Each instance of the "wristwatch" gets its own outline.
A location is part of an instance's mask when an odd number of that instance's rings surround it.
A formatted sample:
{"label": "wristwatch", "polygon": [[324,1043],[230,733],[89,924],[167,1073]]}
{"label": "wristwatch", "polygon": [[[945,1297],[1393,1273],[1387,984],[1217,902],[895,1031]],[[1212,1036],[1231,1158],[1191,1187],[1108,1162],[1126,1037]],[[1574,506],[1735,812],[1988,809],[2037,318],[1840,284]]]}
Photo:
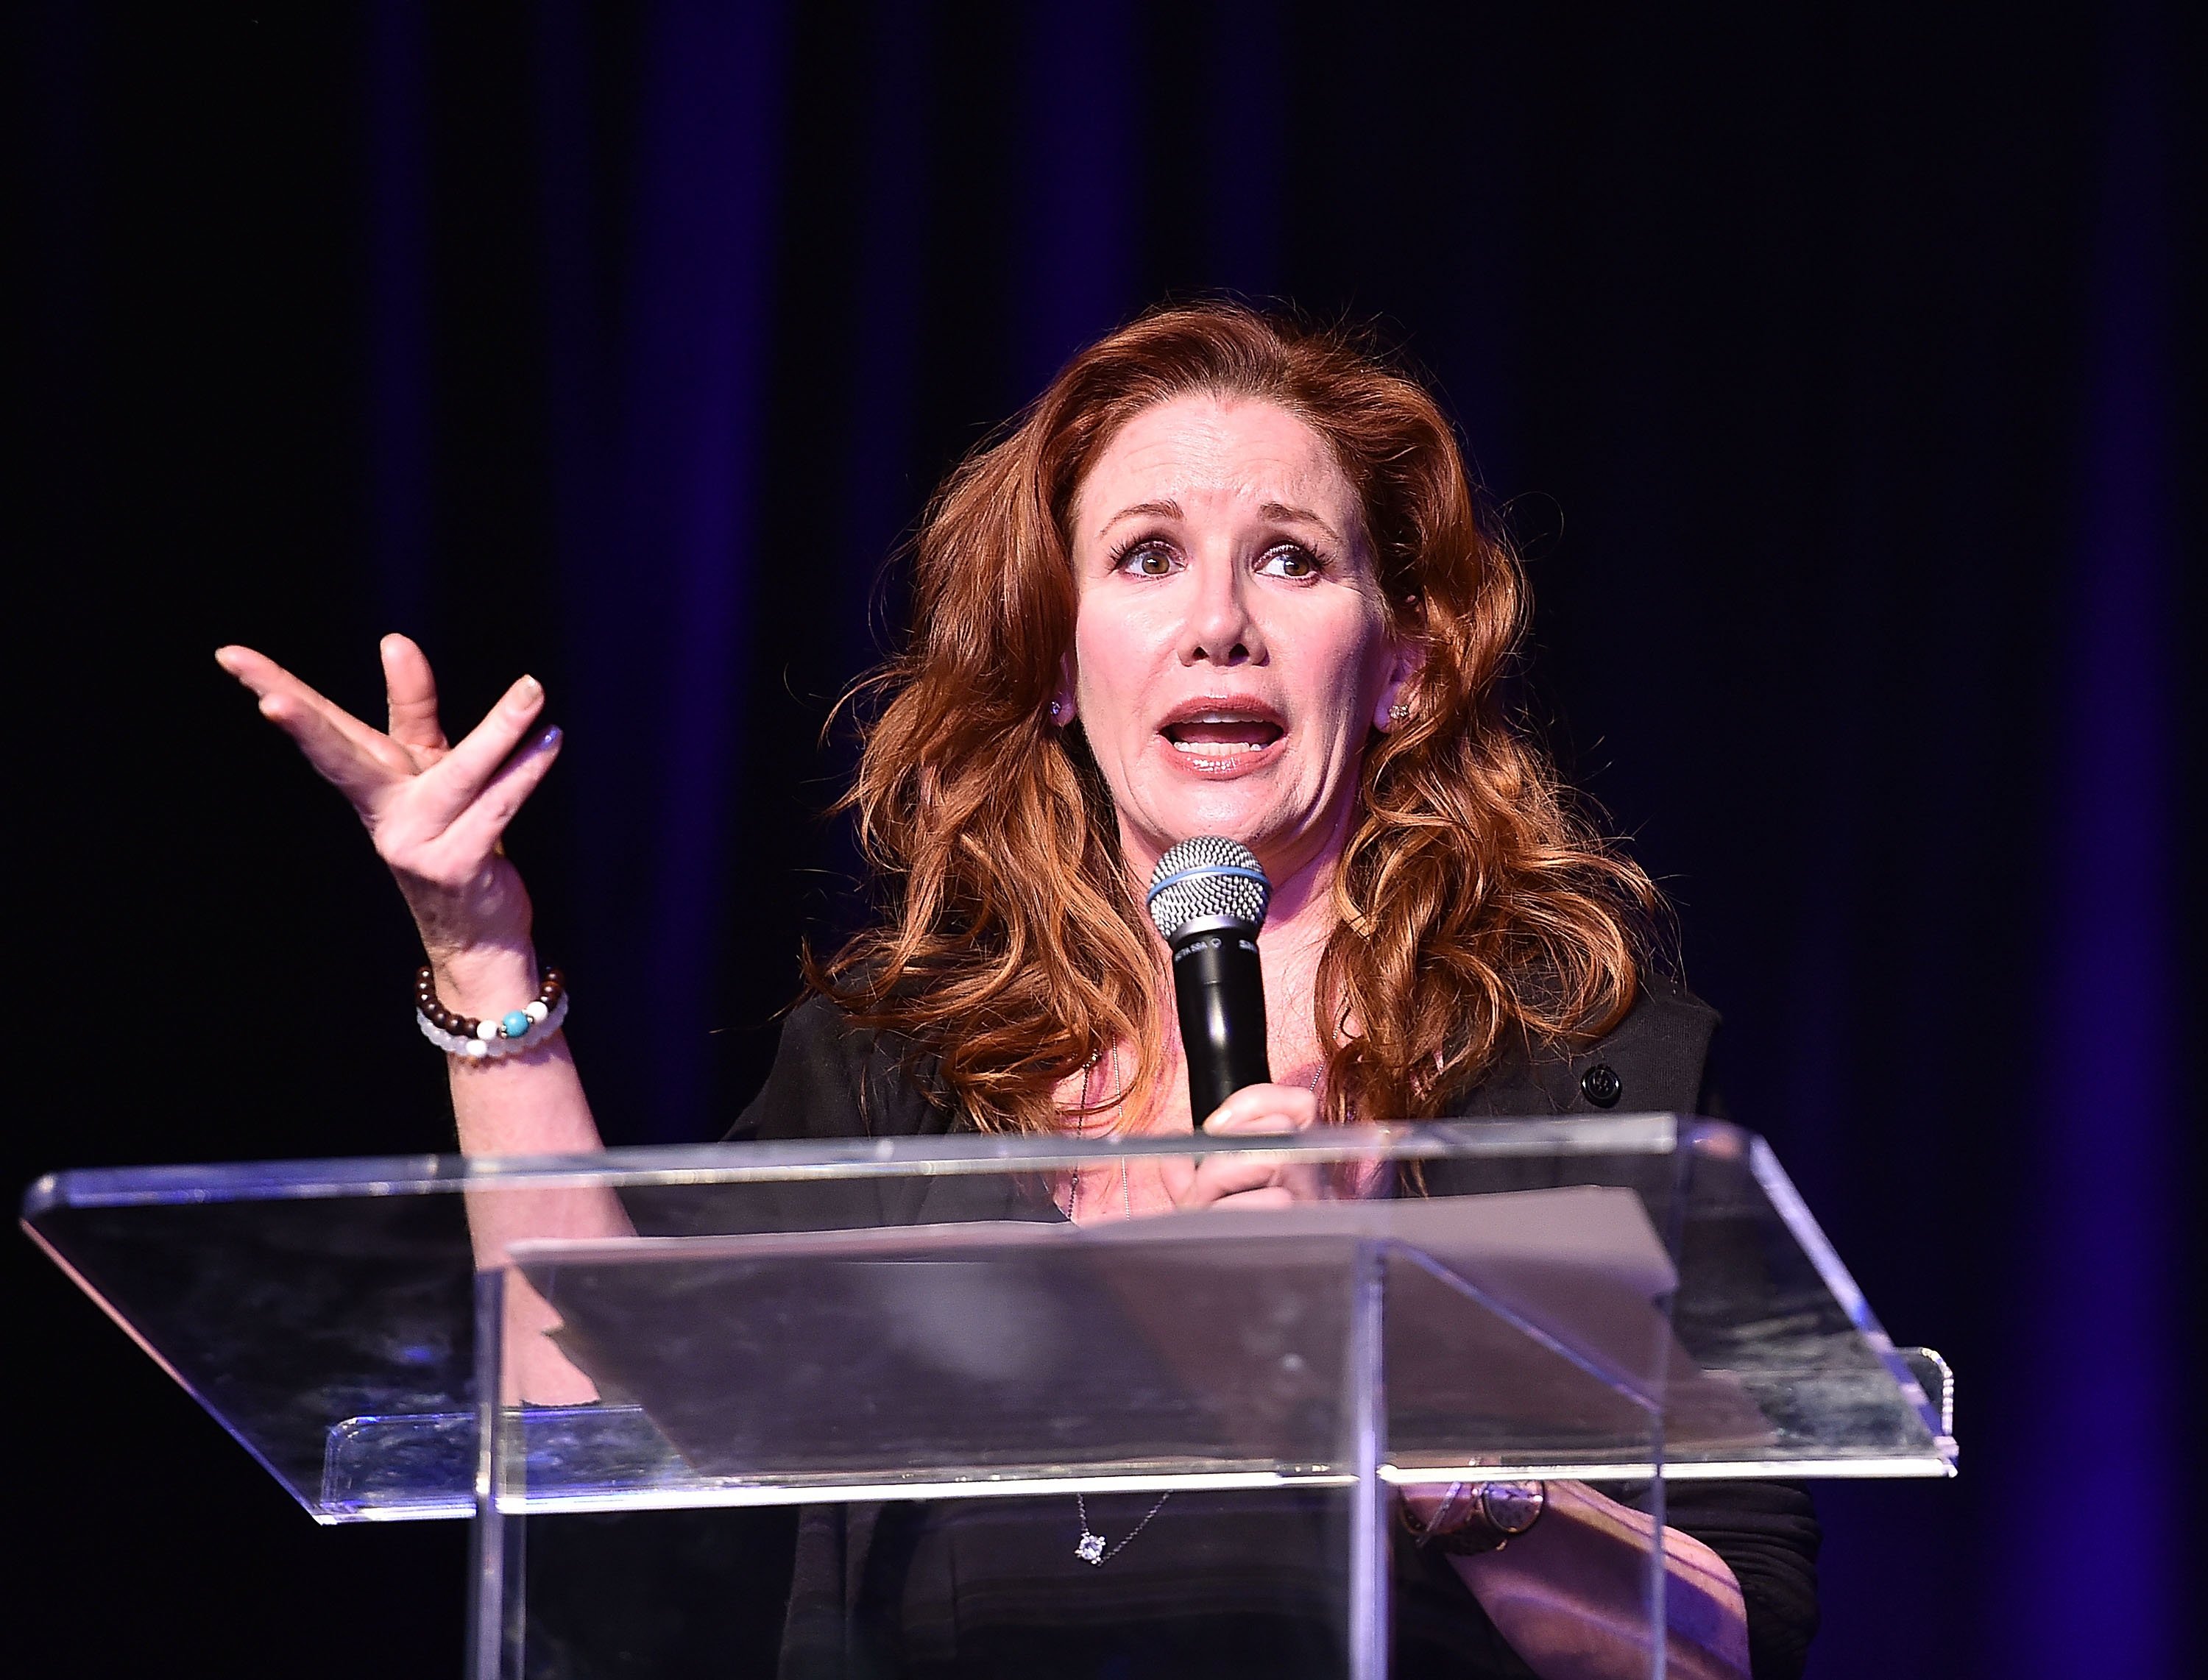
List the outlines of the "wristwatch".
{"label": "wristwatch", "polygon": [[1545,1507],[1545,1486],[1539,1481],[1450,1484],[1431,1519],[1422,1522],[1407,1500],[1401,1508],[1403,1525],[1419,1543],[1451,1556],[1469,1556],[1497,1551],[1534,1526]]}

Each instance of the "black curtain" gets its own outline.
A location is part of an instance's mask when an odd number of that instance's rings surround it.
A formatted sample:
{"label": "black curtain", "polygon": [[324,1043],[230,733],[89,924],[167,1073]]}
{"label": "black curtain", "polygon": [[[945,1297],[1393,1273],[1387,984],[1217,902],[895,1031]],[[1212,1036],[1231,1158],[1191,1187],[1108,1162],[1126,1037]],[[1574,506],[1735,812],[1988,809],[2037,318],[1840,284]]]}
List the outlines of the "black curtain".
{"label": "black curtain", "polygon": [[[422,639],[464,723],[524,669],[543,678],[569,747],[513,840],[537,897],[542,946],[574,980],[573,1043],[614,1140],[714,1134],[761,1077],[799,949],[856,914],[848,843],[824,812],[848,761],[819,726],[901,612],[897,548],[938,477],[1082,342],[1160,297],[1220,289],[1377,324],[1442,390],[1536,584],[1531,715],[1675,899],[1690,981],[1725,1012],[1724,1082],[1736,1117],[1769,1136],[1896,1337],[1939,1345],[1961,1371],[1961,1479],[1827,1490],[1827,1623],[1813,1674],[2173,1674],[2189,1529],[2180,1501],[2189,1291],[2201,887],[2183,836],[2199,757],[2202,64],[2187,7],[1643,9],[1155,3],[428,6],[159,9],[45,0],[9,17],[9,561],[15,1178],[63,1166],[432,1149],[447,1140],[441,1071],[408,1019],[411,930],[351,820],[207,657],[245,640],[373,716],[379,632]],[[26,1244],[18,1246],[11,1412],[29,1653],[62,1672],[227,1671],[249,1660],[338,1675],[459,1662],[464,1538],[457,1524],[320,1533]]]}

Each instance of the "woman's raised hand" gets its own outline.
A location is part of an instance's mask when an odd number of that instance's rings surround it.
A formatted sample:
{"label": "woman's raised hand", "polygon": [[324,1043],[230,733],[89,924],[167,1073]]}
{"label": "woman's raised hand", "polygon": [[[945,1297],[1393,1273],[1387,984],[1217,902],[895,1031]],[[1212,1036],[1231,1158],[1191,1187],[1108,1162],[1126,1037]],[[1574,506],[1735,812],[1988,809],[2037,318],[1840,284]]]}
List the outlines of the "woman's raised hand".
{"label": "woman's raised hand", "polygon": [[[257,696],[261,711],[291,736],[316,771],[347,797],[405,894],[435,969],[442,1002],[464,1014],[489,1019],[519,1006],[538,986],[528,894],[500,843],[505,828],[549,769],[560,747],[560,731],[539,727],[544,693],[533,677],[519,680],[458,745],[448,744],[440,723],[435,681],[426,657],[411,639],[394,633],[380,645],[389,700],[389,728],[382,732],[354,717],[259,652],[235,645],[217,650],[217,663]],[[497,1059],[447,1057],[461,1149],[471,1155],[580,1154],[603,1148],[563,1033],[520,1054]],[[632,1230],[617,1200],[601,1186],[522,1190],[479,1187],[468,1192],[468,1220],[479,1268],[499,1266],[516,1239],[626,1237]],[[523,1283],[507,1303],[507,1397],[545,1404],[585,1404],[598,1398],[595,1386],[543,1334],[558,1322],[547,1303]]]}
{"label": "woman's raised hand", "polygon": [[543,705],[543,689],[531,676],[520,678],[458,745],[448,744],[440,723],[434,678],[424,654],[409,638],[393,633],[380,645],[390,705],[388,729],[381,732],[353,717],[263,655],[235,645],[217,651],[217,663],[256,695],[261,713],[290,735],[317,771],[347,797],[399,883],[440,977],[478,953],[498,953],[507,965],[530,948],[531,909],[525,888],[499,843],[507,825],[545,776],[559,751],[560,732],[537,728]]}

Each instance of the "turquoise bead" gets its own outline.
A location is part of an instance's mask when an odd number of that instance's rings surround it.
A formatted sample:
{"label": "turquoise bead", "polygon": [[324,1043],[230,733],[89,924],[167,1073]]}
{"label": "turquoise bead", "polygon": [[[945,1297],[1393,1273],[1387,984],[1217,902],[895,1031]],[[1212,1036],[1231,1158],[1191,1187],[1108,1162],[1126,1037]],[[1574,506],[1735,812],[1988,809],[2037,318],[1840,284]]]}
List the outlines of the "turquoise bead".
{"label": "turquoise bead", "polygon": [[531,1017],[524,1011],[518,1011],[508,1013],[501,1019],[501,1029],[503,1035],[509,1039],[519,1039],[526,1035],[532,1024]]}

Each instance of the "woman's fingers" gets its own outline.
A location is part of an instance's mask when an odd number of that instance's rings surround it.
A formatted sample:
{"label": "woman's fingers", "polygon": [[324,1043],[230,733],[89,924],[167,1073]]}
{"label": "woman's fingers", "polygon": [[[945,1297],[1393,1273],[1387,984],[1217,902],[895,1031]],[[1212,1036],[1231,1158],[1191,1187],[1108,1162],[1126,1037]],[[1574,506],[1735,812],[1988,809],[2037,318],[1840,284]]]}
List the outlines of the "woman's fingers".
{"label": "woman's fingers", "polygon": [[319,773],[340,789],[363,814],[394,778],[411,775],[412,766],[403,750],[266,657],[251,649],[232,645],[217,650],[218,664],[257,696],[260,711],[291,737]]}
{"label": "woman's fingers", "polygon": [[1317,1124],[1317,1101],[1314,1093],[1302,1087],[1263,1083],[1245,1087],[1233,1093],[1204,1122],[1205,1131],[1227,1135],[1300,1131]]}
{"label": "woman's fingers", "polygon": [[543,779],[557,756],[563,736],[557,727],[540,731],[504,765],[447,830],[447,837],[461,850],[488,853],[495,846],[511,820]]}
{"label": "woman's fingers", "polygon": [[539,783],[557,751],[558,732],[549,732],[517,753],[543,707],[543,690],[531,676],[519,679],[459,746],[447,749],[438,718],[434,676],[418,646],[405,637],[393,634],[381,644],[394,734],[387,736],[353,717],[266,656],[235,645],[217,651],[217,663],[259,697],[261,711],[292,737],[318,771],[344,791],[378,834],[378,847],[394,867],[437,879],[453,865],[452,853],[475,850],[465,873],[489,855],[508,821]]}
{"label": "woman's fingers", "polygon": [[1261,1156],[1237,1155],[1208,1155],[1197,1165],[1181,1198],[1183,1206],[1206,1206],[1226,1197],[1280,1185],[1284,1177],[1283,1163]]}
{"label": "woman's fingers", "polygon": [[[1298,1200],[1315,1199],[1318,1192],[1318,1175],[1311,1167],[1285,1162],[1275,1157],[1235,1152],[1205,1155],[1176,1197],[1184,1208],[1221,1205],[1252,1209],[1287,1205]],[[1317,1101],[1312,1091],[1299,1087],[1266,1083],[1243,1088],[1233,1095],[1205,1120],[1204,1132],[1220,1136],[1284,1135],[1302,1132],[1317,1124]]]}
{"label": "woman's fingers", "polygon": [[477,725],[422,777],[425,797],[424,818],[441,827],[455,822],[489,783],[537,720],[544,702],[543,688],[533,677],[525,675],[513,685]]}
{"label": "woman's fingers", "polygon": [[522,679],[457,751],[444,748],[433,677],[420,649],[405,638],[393,636],[381,646],[395,737],[372,729],[255,650],[232,645],[217,651],[218,663],[259,697],[261,711],[290,734],[317,771],[346,794],[373,836],[375,849],[394,873],[434,961],[478,950],[526,950],[531,921],[530,902],[519,874],[497,850],[499,835],[549,769],[559,747],[558,731],[543,731],[517,753],[543,705],[543,691],[531,679]]}
{"label": "woman's fingers", "polygon": [[1284,1209],[1311,1197],[1302,1195],[1288,1185],[1275,1184],[1260,1186],[1245,1191],[1229,1192],[1213,1202],[1209,1206],[1235,1211]]}
{"label": "woman's fingers", "polygon": [[448,744],[439,720],[437,691],[429,663],[418,645],[403,634],[393,633],[384,638],[379,646],[388,698],[390,738],[416,755],[417,768],[426,768],[442,754]]}

